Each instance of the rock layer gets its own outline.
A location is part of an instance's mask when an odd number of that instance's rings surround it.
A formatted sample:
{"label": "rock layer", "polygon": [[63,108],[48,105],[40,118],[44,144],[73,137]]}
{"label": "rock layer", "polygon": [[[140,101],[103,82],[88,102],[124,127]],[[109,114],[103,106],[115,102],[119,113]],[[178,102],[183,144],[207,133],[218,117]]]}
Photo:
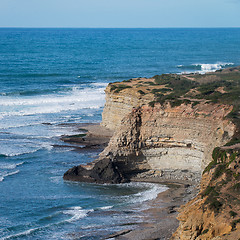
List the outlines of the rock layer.
{"label": "rock layer", "polygon": [[[216,104],[210,104],[202,103],[195,106],[183,104],[177,107],[172,107],[168,104],[163,106],[159,104],[152,107],[145,105],[139,107],[132,106],[132,111],[120,120],[120,117],[114,117],[111,119],[103,120],[103,125],[109,127],[116,126],[115,133],[107,147],[100,155],[103,158],[107,156],[113,159],[122,171],[129,176],[140,172],[154,170],[165,178],[186,179],[199,180],[202,172],[207,165],[211,160],[211,156],[213,149],[217,146],[221,146],[230,140],[234,133],[235,127],[229,120],[225,120],[225,116],[232,110],[231,106]],[[111,100],[113,103],[113,109],[116,103],[116,98],[112,99],[109,95],[107,105],[111,106]],[[116,115],[120,113],[115,112]]]}

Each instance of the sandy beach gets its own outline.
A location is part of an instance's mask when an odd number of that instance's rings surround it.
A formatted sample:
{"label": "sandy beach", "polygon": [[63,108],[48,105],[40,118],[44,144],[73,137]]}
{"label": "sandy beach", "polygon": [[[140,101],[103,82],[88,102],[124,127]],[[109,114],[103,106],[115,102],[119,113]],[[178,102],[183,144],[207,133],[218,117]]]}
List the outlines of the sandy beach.
{"label": "sandy beach", "polygon": [[150,209],[145,210],[146,216],[143,220],[143,223],[138,225],[137,228],[133,229],[130,228],[126,230],[110,235],[107,239],[128,240],[165,240],[169,239],[176,230],[178,226],[179,222],[176,218],[178,214],[178,210],[180,206],[184,204],[197,194],[197,188],[193,185],[180,183],[174,182],[176,183],[163,182],[162,180],[158,179],[153,180],[152,178],[144,181],[154,182],[158,182],[163,184],[169,187],[167,191],[160,193],[157,198],[149,202]]}

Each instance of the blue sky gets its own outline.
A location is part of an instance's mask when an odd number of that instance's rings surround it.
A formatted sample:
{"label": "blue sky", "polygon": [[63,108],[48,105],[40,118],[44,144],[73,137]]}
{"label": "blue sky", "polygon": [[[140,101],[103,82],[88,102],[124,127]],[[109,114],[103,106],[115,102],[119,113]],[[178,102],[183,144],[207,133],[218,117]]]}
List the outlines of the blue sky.
{"label": "blue sky", "polygon": [[0,0],[0,27],[144,27],[235,27],[240,27],[240,0],[148,0],[58,0]]}

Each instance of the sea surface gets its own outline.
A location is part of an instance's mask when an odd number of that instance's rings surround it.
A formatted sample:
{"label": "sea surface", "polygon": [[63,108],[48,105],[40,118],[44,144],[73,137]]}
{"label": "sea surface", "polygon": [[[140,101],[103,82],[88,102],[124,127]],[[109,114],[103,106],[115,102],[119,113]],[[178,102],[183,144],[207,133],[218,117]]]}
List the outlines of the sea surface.
{"label": "sea surface", "polygon": [[129,225],[144,221],[145,214],[142,210],[149,208],[148,200],[156,198],[157,194],[165,190],[165,186],[148,183],[135,183],[116,185],[101,185],[69,182],[62,179],[63,173],[73,166],[91,161],[98,155],[99,151],[80,152],[59,140],[62,135],[79,133],[77,123],[97,123],[101,121],[101,115],[104,105],[104,89],[110,82],[126,80],[135,77],[150,77],[157,74],[168,73],[198,72],[203,73],[240,64],[240,28],[218,29],[22,29],[1,28],[0,33],[0,239],[100,239],[108,234],[125,229]]}

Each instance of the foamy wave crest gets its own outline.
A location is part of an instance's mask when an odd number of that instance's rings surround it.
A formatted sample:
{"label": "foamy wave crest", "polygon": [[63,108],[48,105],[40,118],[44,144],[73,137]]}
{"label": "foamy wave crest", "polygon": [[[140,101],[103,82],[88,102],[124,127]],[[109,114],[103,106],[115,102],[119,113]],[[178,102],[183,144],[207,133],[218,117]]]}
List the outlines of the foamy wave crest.
{"label": "foamy wave crest", "polygon": [[63,213],[68,215],[72,215],[72,217],[71,218],[66,221],[68,222],[72,222],[78,220],[87,216],[88,214],[89,213],[95,211],[92,209],[88,210],[84,209],[81,208],[83,207],[75,206],[77,207],[73,207],[68,210],[64,211],[63,212]]}
{"label": "foamy wave crest", "polygon": [[19,116],[39,114],[50,113],[57,113],[63,111],[83,109],[86,108],[97,109],[104,106],[105,98],[104,91],[105,87],[90,87],[83,89],[77,87],[73,87],[69,92],[53,94],[49,95],[29,96],[18,97],[14,97],[0,96],[0,107],[2,108],[2,112],[0,112],[0,118],[7,116]]}
{"label": "foamy wave crest", "polygon": [[19,173],[19,170],[16,170],[18,171],[8,173],[4,173],[1,175],[0,176],[0,182],[4,181],[5,178],[9,176],[15,175],[15,174]]}
{"label": "foamy wave crest", "polygon": [[99,82],[97,83],[93,83],[90,85],[97,87],[104,87],[104,89],[107,87],[108,83]]}
{"label": "foamy wave crest", "polygon": [[200,63],[192,64],[188,66],[180,65],[179,65],[176,67],[184,70],[180,73],[197,73],[204,74],[208,72],[214,72],[221,69],[228,67],[234,66],[234,63],[217,62],[217,63],[210,64]]}
{"label": "foamy wave crest", "polygon": [[149,189],[146,190],[133,195],[133,197],[130,202],[135,203],[139,203],[152,200],[156,198],[157,198],[158,194],[167,190],[168,188],[165,186],[160,185],[156,184],[148,183],[146,185]]}
{"label": "foamy wave crest", "polygon": [[99,207],[100,210],[107,210],[113,208],[113,206],[106,206],[102,207]]}
{"label": "foamy wave crest", "polygon": [[[36,146],[36,143],[22,140],[22,143],[19,141],[14,142],[14,140],[9,140],[9,143],[5,142],[0,145],[0,154],[6,157],[12,157],[21,155],[26,154],[33,153],[43,148],[41,145]],[[11,143],[13,144],[8,144]]]}
{"label": "foamy wave crest", "polygon": [[121,184],[120,183],[119,188],[125,188],[136,189],[137,191],[137,193],[131,195],[120,197],[124,199],[123,200],[128,202],[129,203],[140,203],[151,200],[157,198],[158,194],[167,190],[169,188],[163,185],[152,183],[147,183],[133,182],[131,183]]}
{"label": "foamy wave crest", "polygon": [[34,228],[27,230],[16,234],[10,235],[6,237],[1,238],[1,240],[5,240],[17,238],[29,235],[34,232],[40,229],[38,228]]}
{"label": "foamy wave crest", "polygon": [[13,164],[7,163],[0,163],[0,169],[10,169],[8,170],[12,169],[15,169],[16,167],[21,165],[25,163],[24,162],[20,162],[20,163]]}

